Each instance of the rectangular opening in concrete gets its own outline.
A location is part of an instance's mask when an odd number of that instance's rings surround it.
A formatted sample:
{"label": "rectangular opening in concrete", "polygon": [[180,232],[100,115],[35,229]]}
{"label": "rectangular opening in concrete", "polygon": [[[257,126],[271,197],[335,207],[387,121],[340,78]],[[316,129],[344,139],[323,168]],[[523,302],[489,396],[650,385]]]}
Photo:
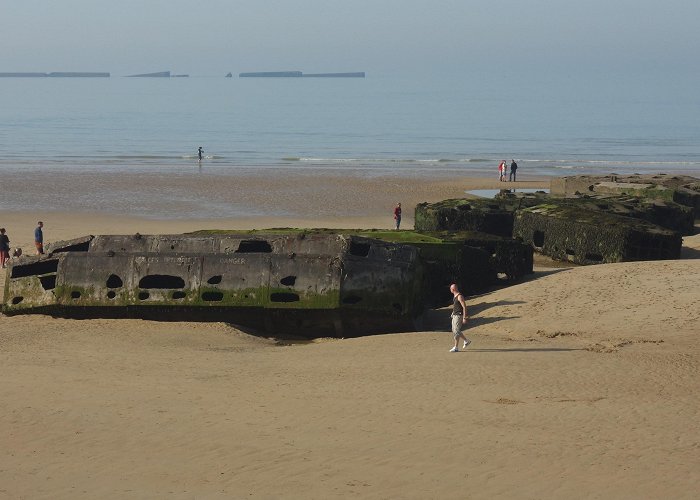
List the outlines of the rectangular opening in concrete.
{"label": "rectangular opening in concrete", "polygon": [[533,242],[534,246],[539,247],[543,247],[544,243],[545,235],[543,231],[535,230],[533,233]]}
{"label": "rectangular opening in concrete", "polygon": [[239,244],[238,248],[235,253],[271,253],[272,251],[271,245],[265,240],[242,240]]}
{"label": "rectangular opening in concrete", "polygon": [[58,259],[51,259],[49,260],[45,260],[23,265],[17,265],[12,267],[11,278],[18,278],[30,276],[35,276],[53,273],[56,273],[58,269]]}
{"label": "rectangular opening in concrete", "polygon": [[203,301],[212,302],[217,302],[222,301],[224,296],[222,292],[214,292],[208,291],[210,292],[203,292],[201,296]]}
{"label": "rectangular opening in concrete", "polygon": [[73,252],[87,252],[89,249],[90,241],[87,241],[75,244],[53,249],[51,251],[52,254],[58,253]]}
{"label": "rectangular opening in concrete", "polygon": [[168,275],[146,275],[139,282],[139,288],[144,289],[180,289],[185,287],[185,283],[184,279],[178,276]]}
{"label": "rectangular opening in concrete", "polygon": [[300,299],[299,295],[295,293],[271,293],[270,298],[271,302],[275,302],[286,303],[299,301]]}

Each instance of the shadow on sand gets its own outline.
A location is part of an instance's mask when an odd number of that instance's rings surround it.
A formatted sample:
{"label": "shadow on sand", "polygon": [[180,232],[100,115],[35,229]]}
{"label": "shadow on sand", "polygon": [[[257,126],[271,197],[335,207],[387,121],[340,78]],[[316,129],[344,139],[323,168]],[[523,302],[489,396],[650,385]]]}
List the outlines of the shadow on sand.
{"label": "shadow on sand", "polygon": [[[680,258],[683,259],[700,259],[700,249],[685,247],[684,245],[681,249],[681,253]],[[700,225],[697,225],[697,220],[693,233],[693,234],[689,236],[695,236],[700,234]]]}
{"label": "shadow on sand", "polygon": [[694,248],[682,247],[681,252],[680,258],[683,259],[700,259],[700,250]]}
{"label": "shadow on sand", "polygon": [[506,287],[528,282],[536,280],[544,277],[562,272],[568,271],[575,268],[568,265],[568,267],[553,268],[549,268],[540,270],[535,270],[532,274],[526,275],[514,282],[509,283]]}
{"label": "shadow on sand", "polygon": [[[521,301],[497,301],[495,302],[487,302],[475,305],[468,306],[468,311],[470,318],[468,321],[468,328],[482,325],[491,324],[503,320],[516,319],[520,316],[499,316],[484,318],[473,316],[491,307],[525,303]],[[425,312],[423,327],[427,330],[450,330],[451,326],[451,309],[442,309],[438,310],[429,310]]]}
{"label": "shadow on sand", "polygon": [[[475,316],[473,315],[479,314],[493,307],[500,306],[517,305],[527,303],[524,301],[514,301],[504,300],[502,301],[483,302],[475,304],[468,304],[468,312],[470,316]],[[474,318],[475,320],[480,318]]]}
{"label": "shadow on sand", "polygon": [[471,352],[493,353],[516,352],[560,352],[581,351],[586,349],[578,348],[510,348],[505,348],[501,349],[495,348],[487,348],[481,349],[468,347],[468,348],[459,352],[466,352],[473,351]]}

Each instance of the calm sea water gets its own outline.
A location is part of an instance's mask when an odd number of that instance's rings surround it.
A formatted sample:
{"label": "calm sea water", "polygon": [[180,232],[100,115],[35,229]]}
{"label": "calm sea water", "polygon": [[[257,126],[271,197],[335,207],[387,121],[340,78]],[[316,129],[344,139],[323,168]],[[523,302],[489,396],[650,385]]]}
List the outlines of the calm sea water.
{"label": "calm sea water", "polygon": [[521,174],[626,173],[654,171],[696,174],[700,171],[700,97],[693,82],[636,79],[625,81],[567,78],[443,78],[426,76],[413,79],[369,76],[365,79],[253,79],[198,77],[170,79],[0,79],[0,172],[17,173],[30,169],[179,171],[195,164],[197,146],[205,148],[205,166],[235,173],[237,168],[340,169],[359,175],[414,175],[493,174],[500,159],[517,159]]}

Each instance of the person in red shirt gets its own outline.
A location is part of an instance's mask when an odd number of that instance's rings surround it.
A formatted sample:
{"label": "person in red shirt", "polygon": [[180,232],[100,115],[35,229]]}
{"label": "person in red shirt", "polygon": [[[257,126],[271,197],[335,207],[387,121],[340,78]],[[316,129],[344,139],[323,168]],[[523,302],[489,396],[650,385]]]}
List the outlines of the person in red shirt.
{"label": "person in red shirt", "polygon": [[401,213],[402,215],[401,203],[397,203],[397,204],[394,210],[395,228],[397,230],[399,230],[401,221]]}

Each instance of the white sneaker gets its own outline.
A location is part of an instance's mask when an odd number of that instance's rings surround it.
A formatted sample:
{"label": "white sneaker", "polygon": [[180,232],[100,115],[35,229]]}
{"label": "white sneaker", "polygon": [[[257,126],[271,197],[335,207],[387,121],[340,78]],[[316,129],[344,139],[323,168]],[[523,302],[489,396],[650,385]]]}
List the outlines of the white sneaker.
{"label": "white sneaker", "polygon": [[465,349],[470,345],[471,341],[472,340],[468,339],[463,342],[463,349]]}
{"label": "white sneaker", "polygon": [[453,347],[449,352],[459,352],[458,348],[457,347]]}

